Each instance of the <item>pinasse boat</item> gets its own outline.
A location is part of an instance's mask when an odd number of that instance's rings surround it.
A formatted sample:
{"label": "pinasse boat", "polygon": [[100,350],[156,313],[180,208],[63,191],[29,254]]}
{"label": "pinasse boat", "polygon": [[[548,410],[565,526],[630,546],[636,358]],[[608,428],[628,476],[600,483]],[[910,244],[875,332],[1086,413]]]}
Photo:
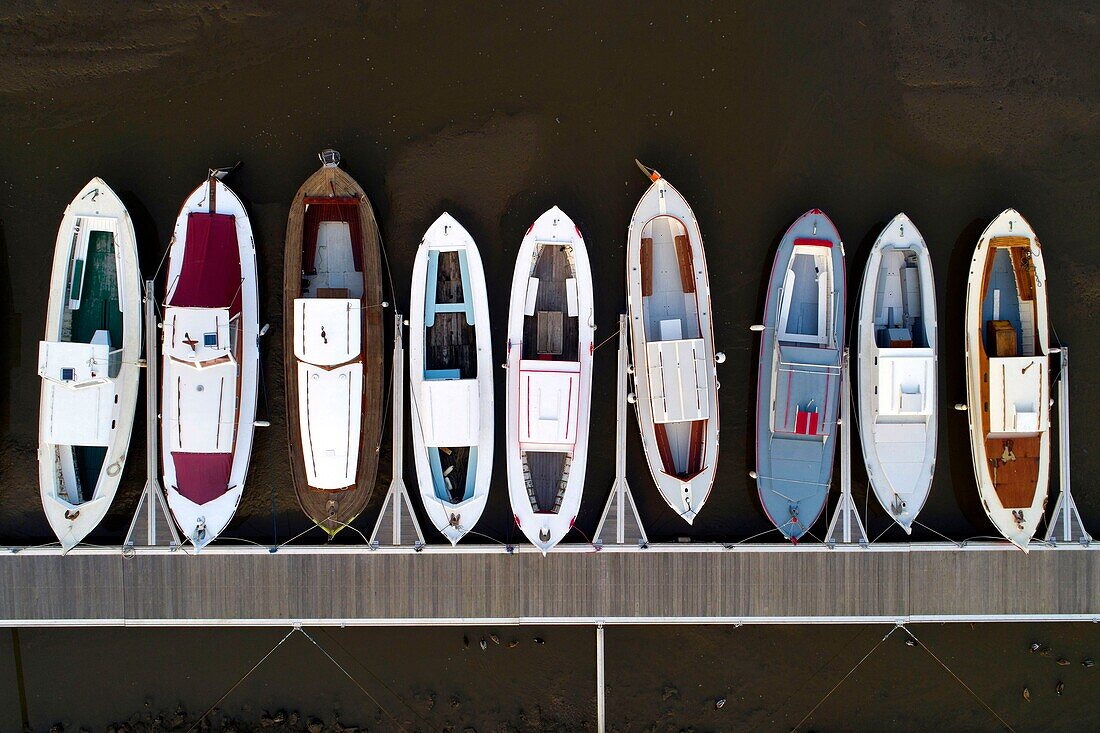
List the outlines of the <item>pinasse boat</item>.
{"label": "pinasse boat", "polygon": [[494,446],[494,414],[493,369],[485,275],[478,250],[470,234],[449,214],[444,213],[427,229],[414,260],[410,305],[409,366],[411,420],[415,462],[420,492],[426,513],[438,530],[454,545],[474,527],[484,510],[490,486]]}
{"label": "pinasse boat", "polygon": [[206,180],[186,198],[175,226],[168,257],[162,342],[161,443],[164,485],[172,513],[183,534],[199,550],[215,539],[232,519],[243,493],[251,453],[258,386],[258,296],[255,246],[249,218],[241,200],[220,180],[222,173],[212,170]]}
{"label": "pinasse boat", "polygon": [[571,219],[555,206],[538,218],[528,230],[521,243],[514,272],[509,310],[507,354],[507,463],[509,494],[516,524],[533,544],[545,554],[565,537],[574,523],[582,498],[587,461],[592,375],[594,321],[592,278],[584,239]]}
{"label": "pinasse boat", "polygon": [[820,209],[813,209],[797,219],[783,236],[778,247],[768,286],[760,351],[756,424],[756,467],[754,474],[764,510],[783,536],[796,543],[820,517],[828,497],[836,443],[845,318],[845,277],[843,244],[833,223]]}
{"label": "pinasse boat", "polygon": [[629,226],[627,244],[627,283],[636,408],[645,453],[652,476],[663,498],[681,518],[691,525],[711,492],[717,464],[719,425],[716,367],[709,282],[701,234],[697,221],[685,198],[659,174],[638,164],[653,180],[636,207]]}
{"label": "pinasse boat", "polygon": [[887,225],[874,244],[867,263],[860,294],[857,328],[859,379],[858,400],[859,432],[868,477],[879,503],[907,534],[929,495],[935,467],[937,442],[937,338],[936,298],[930,257],[922,235],[905,214],[899,214]]}
{"label": "pinasse boat", "polygon": [[972,260],[967,287],[966,324],[967,402],[974,470],[983,507],[995,526],[1008,540],[1025,551],[1043,516],[1048,492],[1050,445],[1048,330],[1045,269],[1041,247],[1031,226],[1017,211],[1009,209],[1001,213],[981,235]]}
{"label": "pinasse boat", "polygon": [[284,357],[292,476],[299,504],[308,517],[332,537],[363,511],[375,485],[382,422],[383,374],[380,265],[378,227],[366,192],[339,166],[340,156],[335,150],[321,152],[322,167],[305,181],[295,196],[288,217],[284,274]]}
{"label": "pinasse boat", "polygon": [[123,203],[104,181],[95,177],[79,192],[64,213],[55,246],[44,337],[39,346],[38,374],[42,378],[39,423],[39,483],[44,512],[64,551],[76,546],[100,523],[114,499],[126,461],[137,400],[142,332],[142,312],[138,261],[133,224]]}

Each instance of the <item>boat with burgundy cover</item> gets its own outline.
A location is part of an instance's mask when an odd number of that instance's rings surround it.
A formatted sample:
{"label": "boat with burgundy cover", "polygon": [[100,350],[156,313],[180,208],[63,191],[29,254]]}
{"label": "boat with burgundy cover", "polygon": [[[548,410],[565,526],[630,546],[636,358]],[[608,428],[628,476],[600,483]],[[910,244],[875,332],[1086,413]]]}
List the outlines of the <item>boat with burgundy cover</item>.
{"label": "boat with burgundy cover", "polygon": [[572,527],[581,504],[587,463],[592,377],[594,318],[591,270],[584,240],[574,222],[556,206],[540,216],[527,230],[519,249],[512,282],[508,324],[507,361],[507,436],[506,453],[509,494],[515,522],[531,543],[545,553],[562,540]]}
{"label": "boat with burgundy cover", "polygon": [[42,378],[39,423],[39,483],[44,512],[64,551],[76,546],[100,523],[114,499],[127,458],[138,393],[142,336],[142,297],[134,229],[125,205],[104,181],[95,177],[81,190],[65,210],[55,245],[44,337],[39,346],[38,374]]}
{"label": "boat with burgundy cover", "polygon": [[420,244],[414,261],[410,299],[409,380],[412,433],[417,477],[425,512],[439,531],[454,545],[475,526],[485,507],[490,486],[494,449],[494,413],[493,368],[488,303],[482,260],[473,238],[451,215],[444,213],[429,227]]}
{"label": "boat with burgundy cover", "polygon": [[907,534],[928,497],[935,469],[937,446],[937,326],[935,290],[929,251],[918,229],[905,214],[899,214],[887,224],[871,248],[861,287],[856,332],[859,389],[857,395],[859,433],[868,479],[881,506]]}
{"label": "boat with burgundy cover", "polygon": [[164,486],[171,512],[184,535],[198,551],[215,539],[231,520],[242,497],[251,455],[257,398],[259,360],[258,341],[258,296],[256,254],[251,225],[243,203],[221,179],[221,172],[211,171],[206,180],[187,197],[178,216],[168,254],[162,337],[161,444]]}
{"label": "boat with burgundy cover", "polygon": [[1016,211],[1010,208],[999,215],[982,234],[975,249],[969,273],[966,303],[966,341],[967,403],[974,470],[982,504],[991,521],[1006,538],[1025,552],[1045,513],[1049,479],[1050,445],[1049,345],[1045,267],[1041,247],[1032,226]]}
{"label": "boat with burgundy cover", "polygon": [[844,338],[846,292],[843,245],[834,224],[820,209],[814,209],[800,216],[785,233],[778,246],[768,286],[760,350],[756,420],[756,467],[753,473],[765,512],[783,536],[795,543],[810,529],[824,510],[830,488],[837,437],[839,396]]}
{"label": "boat with burgundy cover", "polygon": [[654,481],[667,504],[691,525],[711,492],[717,464],[719,427],[716,368],[710,289],[701,233],[695,216],[684,197],[655,171],[638,164],[653,181],[640,200],[629,224],[627,246],[627,283],[636,408],[645,455]]}
{"label": "boat with burgundy cover", "polygon": [[302,184],[291,205],[287,227],[284,275],[284,357],[290,453],[293,482],[299,504],[308,517],[331,537],[352,522],[365,508],[375,485],[382,425],[383,388],[382,299],[378,226],[367,195],[355,180],[339,167],[340,157],[335,150],[321,152],[322,166]]}

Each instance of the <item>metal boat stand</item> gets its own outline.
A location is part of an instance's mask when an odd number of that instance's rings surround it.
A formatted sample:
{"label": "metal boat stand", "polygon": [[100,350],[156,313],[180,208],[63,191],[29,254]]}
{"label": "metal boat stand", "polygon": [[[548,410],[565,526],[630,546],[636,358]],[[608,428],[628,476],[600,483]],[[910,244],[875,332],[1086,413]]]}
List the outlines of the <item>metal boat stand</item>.
{"label": "metal boat stand", "polygon": [[849,351],[845,348],[842,358],[840,406],[841,409],[840,426],[841,476],[841,495],[825,536],[825,542],[831,549],[838,544],[850,545],[855,543],[864,548],[868,547],[868,538],[851,494],[851,393]]}
{"label": "metal boat stand", "polygon": [[626,478],[626,436],[629,366],[629,334],[627,314],[620,314],[616,406],[616,447],[615,478],[611,492],[594,535],[593,543],[598,546],[605,544],[635,544],[642,548],[648,547],[648,539]]}
{"label": "metal boat stand", "polygon": [[146,369],[146,421],[147,479],[123,545],[123,552],[133,552],[136,546],[150,546],[167,545],[173,549],[180,547],[181,541],[167,504],[166,498],[160,485],[158,473],[158,413],[157,409],[158,381],[157,338],[158,324],[155,311],[154,282],[148,279],[144,284],[145,365]]}
{"label": "metal boat stand", "polygon": [[1046,540],[1052,544],[1064,543],[1068,544],[1077,543],[1087,547],[1093,539],[1085,529],[1071,493],[1070,470],[1069,413],[1069,385],[1068,372],[1069,366],[1068,347],[1062,345],[1058,350],[1060,354],[1060,372],[1058,380],[1058,396],[1057,400],[1058,417],[1059,469],[1061,490],[1052,513]]}
{"label": "metal boat stand", "polygon": [[404,400],[404,379],[403,316],[396,312],[394,320],[392,415],[392,478],[379,516],[370,537],[370,548],[375,549],[383,545],[396,547],[411,545],[418,551],[425,546],[425,539],[417,519],[403,478]]}

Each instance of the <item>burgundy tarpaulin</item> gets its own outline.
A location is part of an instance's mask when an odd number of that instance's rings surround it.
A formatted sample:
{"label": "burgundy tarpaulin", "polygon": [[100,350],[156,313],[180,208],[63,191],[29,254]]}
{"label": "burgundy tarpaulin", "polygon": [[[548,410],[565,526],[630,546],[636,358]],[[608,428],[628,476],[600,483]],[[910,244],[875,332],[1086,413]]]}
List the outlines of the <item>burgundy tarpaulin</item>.
{"label": "burgundy tarpaulin", "polygon": [[362,272],[362,240],[359,213],[359,199],[344,197],[342,198],[306,198],[307,207],[304,223],[303,252],[303,271],[307,273],[315,272],[316,245],[319,226],[321,222],[344,222],[349,224],[354,264],[357,271]]}
{"label": "burgundy tarpaulin", "polygon": [[241,267],[236,230],[235,217],[227,214],[190,213],[188,217],[186,240],[182,269],[168,305],[183,307],[229,308],[233,315],[241,311]]}
{"label": "burgundy tarpaulin", "polygon": [[222,496],[227,491],[233,457],[232,453],[219,453],[213,454],[173,452],[172,457],[176,475],[176,487],[180,494],[195,503],[200,505]]}

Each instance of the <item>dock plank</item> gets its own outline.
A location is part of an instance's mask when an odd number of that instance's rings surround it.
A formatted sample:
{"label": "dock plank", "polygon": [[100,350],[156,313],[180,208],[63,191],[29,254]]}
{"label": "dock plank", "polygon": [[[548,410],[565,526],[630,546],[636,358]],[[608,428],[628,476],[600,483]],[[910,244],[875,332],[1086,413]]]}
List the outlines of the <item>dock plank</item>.
{"label": "dock plank", "polygon": [[199,556],[138,551],[136,556],[75,551],[68,556],[22,553],[0,558],[0,624],[98,622],[188,624],[307,622],[326,623],[435,623],[473,620],[566,622],[599,619],[616,620],[821,621],[922,618],[1047,617],[1100,615],[1100,552],[1089,550],[1019,552],[1006,550],[870,551],[800,551],[793,548],[695,552],[662,550],[555,552],[545,558],[534,552],[507,553],[492,547],[483,552],[268,552],[260,550],[205,552]]}

